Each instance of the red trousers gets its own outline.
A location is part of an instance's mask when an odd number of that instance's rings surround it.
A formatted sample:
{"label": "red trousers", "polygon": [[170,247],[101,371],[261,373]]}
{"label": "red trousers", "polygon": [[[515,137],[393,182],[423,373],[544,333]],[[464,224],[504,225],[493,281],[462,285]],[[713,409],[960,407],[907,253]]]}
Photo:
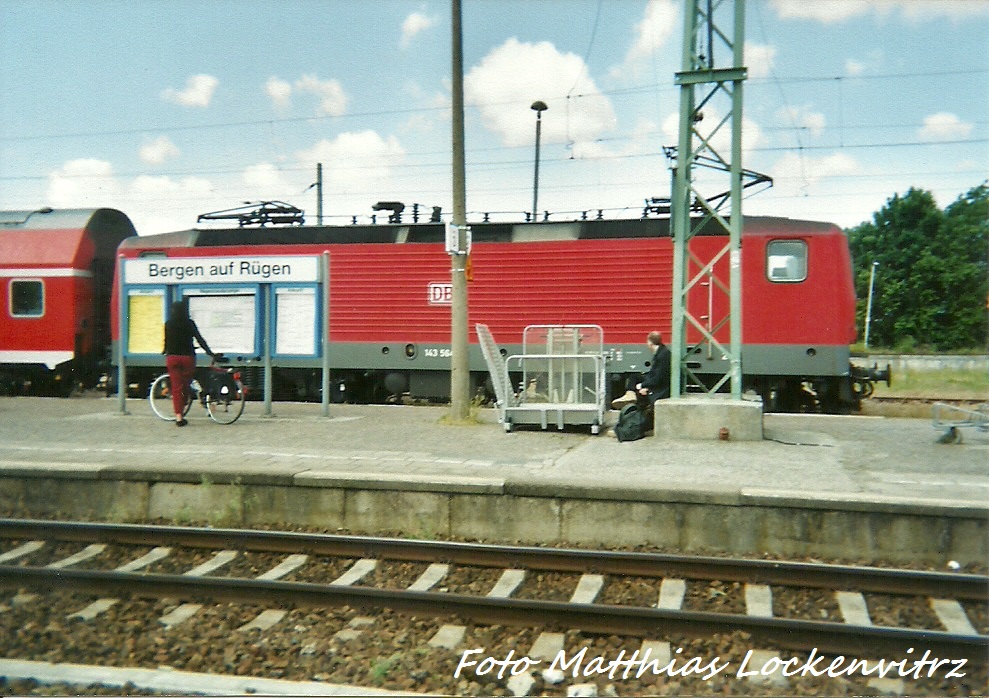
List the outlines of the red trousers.
{"label": "red trousers", "polygon": [[166,366],[170,379],[174,412],[177,416],[183,414],[188,397],[190,383],[194,376],[196,363],[194,356],[178,355],[166,355]]}

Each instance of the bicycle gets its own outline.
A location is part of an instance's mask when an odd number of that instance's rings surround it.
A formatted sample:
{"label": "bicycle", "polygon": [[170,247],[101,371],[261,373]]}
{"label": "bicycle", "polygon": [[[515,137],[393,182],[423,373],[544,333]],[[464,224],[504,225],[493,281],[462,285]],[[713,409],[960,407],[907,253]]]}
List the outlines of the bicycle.
{"label": "bicycle", "polygon": [[[197,369],[197,375],[190,383],[186,404],[183,411],[183,417],[188,414],[194,401],[198,400],[207,411],[211,419],[218,424],[232,424],[242,415],[245,406],[247,389],[242,384],[239,373],[233,367],[218,365],[226,363],[227,359],[221,355],[214,356],[211,365],[205,370]],[[175,421],[170,376],[166,373],[160,376],[152,383],[148,397],[152,409],[155,415],[165,421]]]}

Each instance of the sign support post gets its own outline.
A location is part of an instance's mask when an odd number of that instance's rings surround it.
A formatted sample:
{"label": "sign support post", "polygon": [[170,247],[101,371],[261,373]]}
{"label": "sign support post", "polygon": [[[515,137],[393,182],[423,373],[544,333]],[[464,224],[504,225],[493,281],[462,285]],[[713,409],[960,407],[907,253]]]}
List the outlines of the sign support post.
{"label": "sign support post", "polygon": [[330,360],[328,347],[329,317],[330,298],[329,283],[329,251],[324,251],[321,256],[322,265],[321,266],[323,290],[323,307],[325,313],[320,333],[320,346],[322,354],[322,374],[321,379],[322,401],[322,416],[329,417],[330,413],[329,407],[330,399]]}
{"label": "sign support post", "polygon": [[124,344],[125,340],[123,318],[126,311],[126,297],[123,273],[124,265],[123,255],[117,255],[117,264],[116,277],[118,281],[118,338],[116,355],[117,361],[117,394],[118,410],[121,415],[129,414],[126,407],[127,387]]}

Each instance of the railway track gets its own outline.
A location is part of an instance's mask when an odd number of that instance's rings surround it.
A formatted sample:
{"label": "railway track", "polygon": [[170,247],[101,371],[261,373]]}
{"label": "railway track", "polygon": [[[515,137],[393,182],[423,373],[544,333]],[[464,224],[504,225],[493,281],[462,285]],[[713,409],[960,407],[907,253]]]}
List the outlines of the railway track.
{"label": "railway track", "polygon": [[[922,647],[934,654],[985,665],[989,649],[989,637],[968,618],[974,608],[984,624],[989,576],[761,560],[744,560],[648,553],[555,549],[285,532],[0,519],[0,541],[7,540],[0,558],[0,587],[30,590],[35,593],[71,592],[107,598],[111,595],[251,604],[269,609],[320,607],[387,609],[420,617],[455,617],[474,624],[508,625],[636,637],[703,637],[726,632],[745,632],[755,644],[785,650],[814,651],[851,656],[901,656]],[[869,614],[869,597],[912,599],[932,609],[942,628],[874,626]],[[772,608],[774,590],[795,588],[836,599],[841,620],[778,617]],[[686,585],[697,583],[738,590],[745,607],[725,610],[685,607]],[[569,599],[519,597],[527,576],[568,575],[573,591]],[[631,603],[611,603],[601,592],[605,586],[631,583],[653,587],[654,597]],[[192,570],[159,572],[155,567],[178,550],[215,554]],[[474,570],[488,588],[485,593],[466,593],[444,585],[453,567]],[[269,570],[249,576],[243,570],[224,577],[222,572],[237,555],[260,554]],[[367,579],[387,578],[386,566],[410,562],[418,566],[412,583],[377,585]],[[326,570],[330,559],[337,560],[332,579],[309,581],[298,572],[313,564]],[[32,564],[31,558],[55,542],[76,547],[75,553],[64,550],[44,564]],[[108,546],[140,546],[137,552],[117,551],[116,559],[128,561],[107,570],[100,559]],[[93,618],[100,612],[90,607],[79,612]]]}
{"label": "railway track", "polygon": [[986,400],[977,398],[953,398],[918,396],[873,396],[867,399],[875,404],[887,404],[894,405],[898,404],[911,405],[931,405],[936,402],[956,406],[976,405]]}

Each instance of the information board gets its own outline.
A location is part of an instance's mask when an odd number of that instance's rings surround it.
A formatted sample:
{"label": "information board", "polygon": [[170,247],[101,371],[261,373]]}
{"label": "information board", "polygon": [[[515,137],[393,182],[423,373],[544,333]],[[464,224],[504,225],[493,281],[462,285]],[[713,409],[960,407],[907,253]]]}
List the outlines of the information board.
{"label": "information board", "polygon": [[188,293],[190,315],[196,323],[204,338],[214,352],[227,354],[252,355],[259,353],[256,348],[257,323],[256,294],[253,289],[239,291],[222,291],[215,292],[195,291]]}
{"label": "information board", "polygon": [[159,289],[129,290],[127,297],[127,317],[128,321],[127,354],[161,354],[164,342],[164,291]]}
{"label": "information board", "polygon": [[291,355],[314,356],[318,351],[316,339],[316,289],[311,287],[293,288],[277,288],[275,293],[276,315],[275,355]]}

